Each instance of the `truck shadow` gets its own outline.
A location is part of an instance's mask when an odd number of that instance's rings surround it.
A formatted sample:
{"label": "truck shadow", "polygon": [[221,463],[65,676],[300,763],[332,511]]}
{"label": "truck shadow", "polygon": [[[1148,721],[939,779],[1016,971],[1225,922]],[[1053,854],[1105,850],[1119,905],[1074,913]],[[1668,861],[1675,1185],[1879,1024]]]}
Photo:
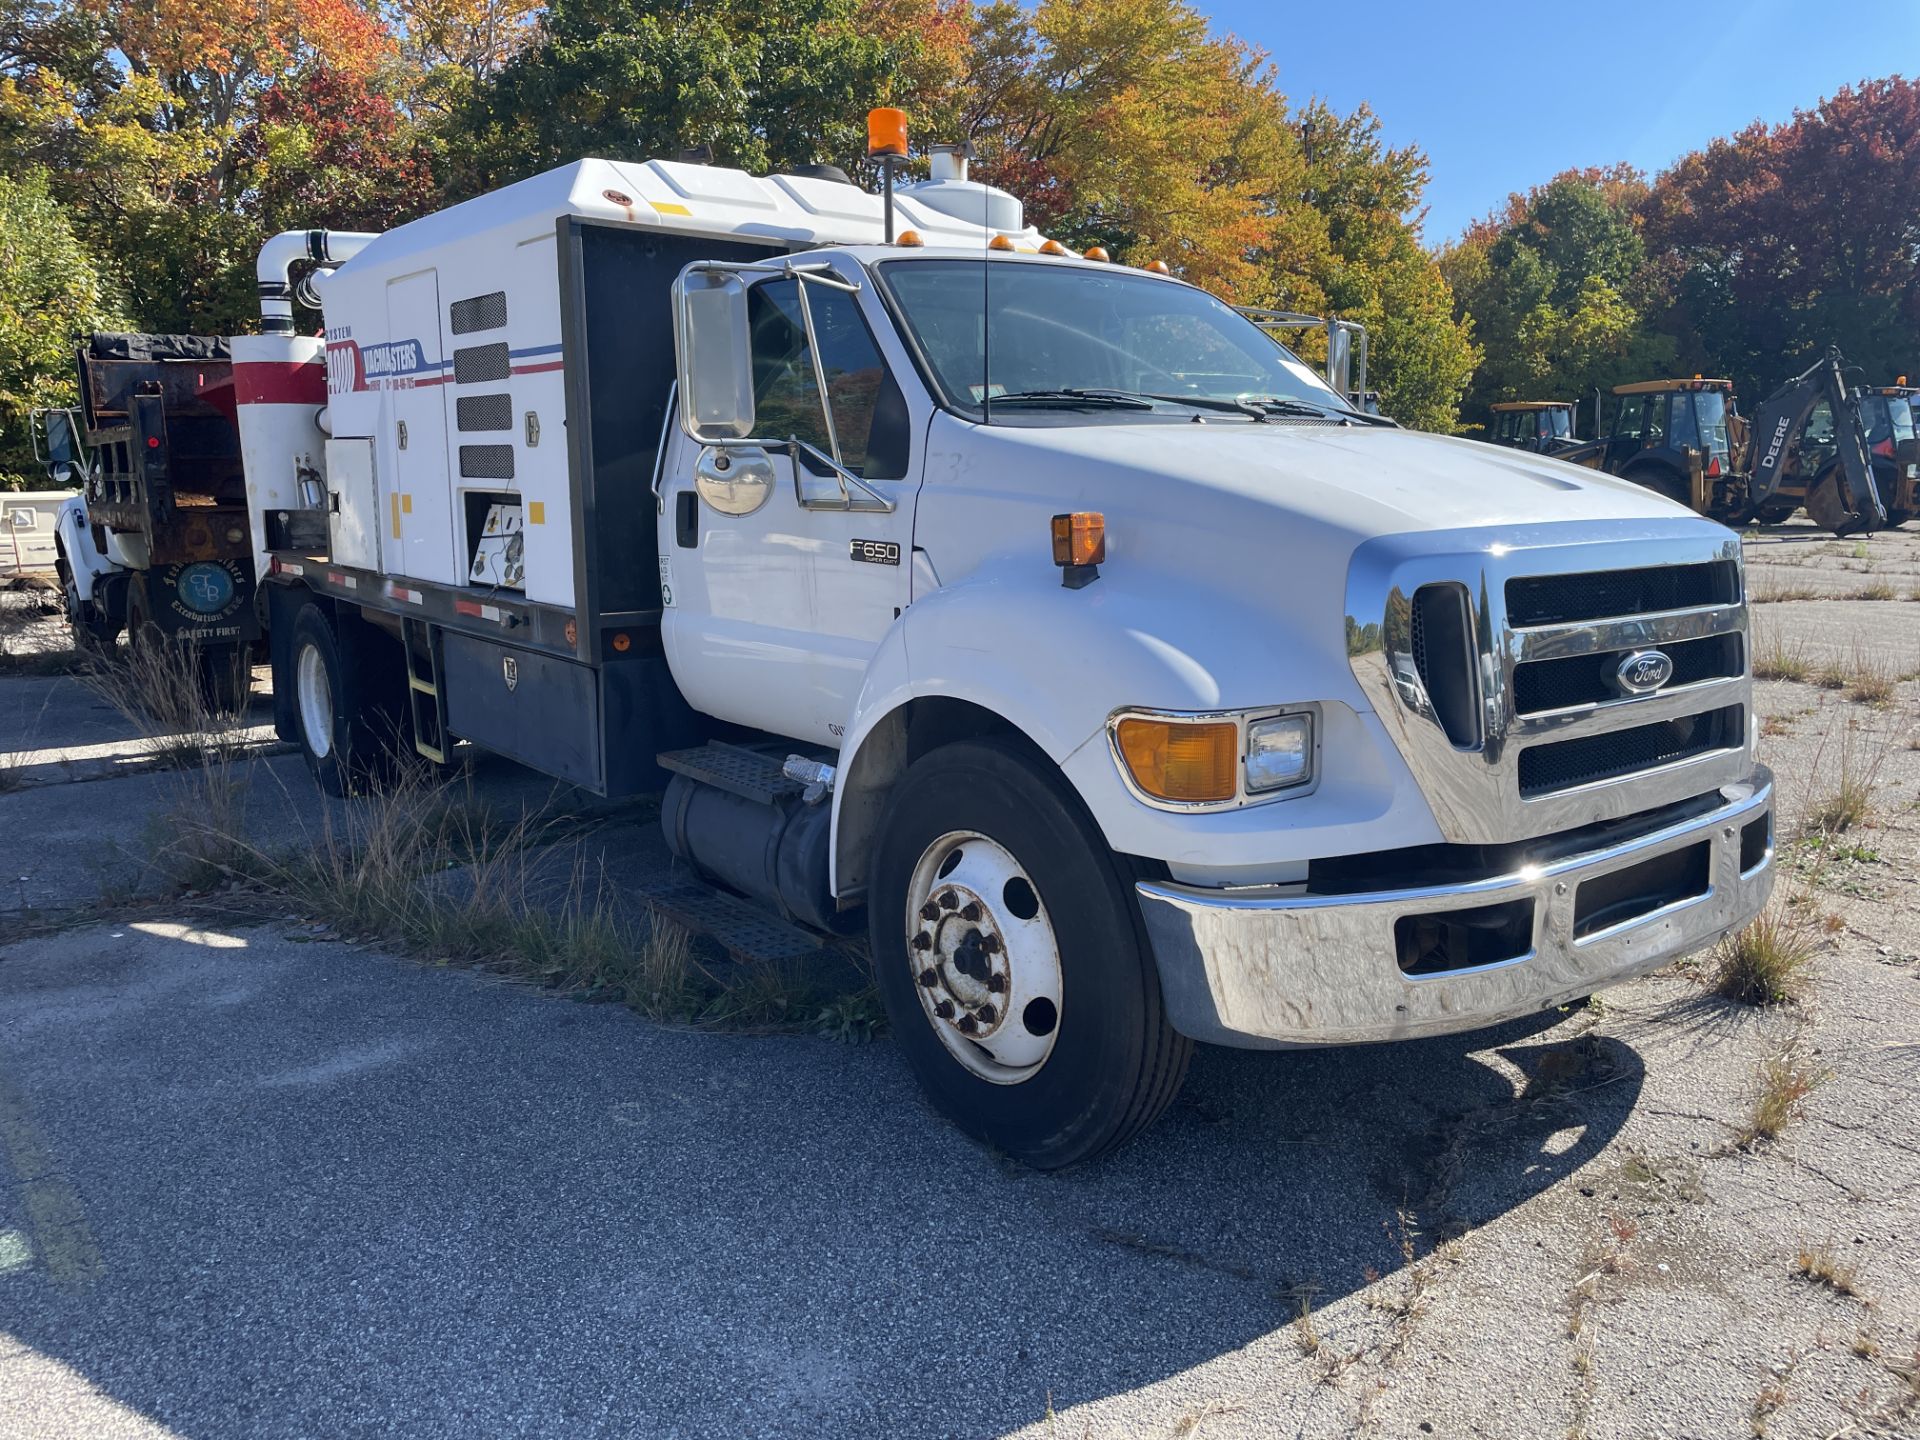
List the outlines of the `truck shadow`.
{"label": "truck shadow", "polygon": [[98,1273],[64,1289],[51,1274],[0,1272],[0,1332],[183,1435],[356,1434],[392,1426],[407,1435],[758,1434],[993,1435],[1176,1376],[1283,1330],[1307,1297],[1316,1309],[1393,1276],[1446,1240],[1542,1195],[1603,1155],[1633,1108],[1645,1075],[1637,1052],[1558,1013],[1472,1035],[1356,1050],[1278,1054],[1201,1050],[1181,1100],[1130,1148],[1053,1176],[1022,1170],[963,1138],[925,1107],[892,1046],[696,1033],[337,946],[285,944],[269,926],[224,948],[155,939],[101,951],[98,962],[10,962],[0,995],[22,1023],[0,1078],[38,1123],[96,1237]]}

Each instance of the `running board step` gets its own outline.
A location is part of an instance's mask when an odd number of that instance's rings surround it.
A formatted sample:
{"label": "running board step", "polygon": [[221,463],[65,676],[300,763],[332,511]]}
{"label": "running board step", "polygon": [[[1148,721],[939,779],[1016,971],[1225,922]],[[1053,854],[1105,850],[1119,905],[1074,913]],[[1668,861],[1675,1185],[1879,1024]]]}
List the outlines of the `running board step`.
{"label": "running board step", "polygon": [[813,957],[823,948],[823,937],[786,921],[750,901],[692,880],[684,879],[636,886],[637,896],[663,916],[698,934],[709,938],[740,960],[763,963],[792,961]]}
{"label": "running board step", "polygon": [[657,761],[665,769],[746,799],[770,805],[802,793],[804,786],[783,774],[785,754],[772,754],[717,740],[703,746],[658,754]]}

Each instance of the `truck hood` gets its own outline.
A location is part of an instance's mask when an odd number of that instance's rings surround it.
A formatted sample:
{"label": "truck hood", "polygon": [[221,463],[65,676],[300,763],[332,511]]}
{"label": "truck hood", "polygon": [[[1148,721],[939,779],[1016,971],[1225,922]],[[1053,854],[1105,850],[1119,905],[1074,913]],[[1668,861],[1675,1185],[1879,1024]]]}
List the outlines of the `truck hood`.
{"label": "truck hood", "polygon": [[1384,427],[1299,424],[1164,423],[982,428],[974,433],[993,436],[992,449],[1013,451],[996,462],[1005,472],[1098,472],[1086,496],[1092,509],[1101,489],[1129,492],[1138,483],[1183,490],[1188,503],[1209,510],[1209,491],[1243,514],[1248,503],[1289,513],[1302,521],[1348,533],[1356,542],[1379,534],[1577,521],[1672,519],[1693,513],[1630,482],[1544,457],[1478,442]]}

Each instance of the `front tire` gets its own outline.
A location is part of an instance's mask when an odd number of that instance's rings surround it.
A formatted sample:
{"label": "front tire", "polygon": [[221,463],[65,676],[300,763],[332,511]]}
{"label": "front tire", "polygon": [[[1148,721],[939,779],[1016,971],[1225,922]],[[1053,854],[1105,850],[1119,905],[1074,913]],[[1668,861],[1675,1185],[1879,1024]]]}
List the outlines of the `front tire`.
{"label": "front tire", "polygon": [[914,762],[895,789],[877,835],[869,903],[872,949],[878,982],[897,1041],[931,1101],[962,1129],[1037,1169],[1054,1169],[1087,1160],[1130,1140],[1157,1118],[1181,1086],[1192,1045],[1169,1026],[1130,877],[1052,765],[1007,741],[971,740],[943,747]]}

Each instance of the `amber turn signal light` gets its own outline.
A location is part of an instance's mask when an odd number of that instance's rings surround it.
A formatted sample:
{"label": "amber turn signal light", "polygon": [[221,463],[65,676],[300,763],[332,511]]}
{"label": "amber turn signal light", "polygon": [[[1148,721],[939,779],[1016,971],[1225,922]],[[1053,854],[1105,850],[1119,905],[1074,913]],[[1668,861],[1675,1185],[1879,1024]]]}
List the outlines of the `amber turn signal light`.
{"label": "amber turn signal light", "polygon": [[1233,800],[1238,790],[1238,727],[1231,721],[1181,722],[1143,717],[1125,717],[1118,722],[1114,730],[1117,748],[1136,786],[1157,799],[1190,804]]}
{"label": "amber turn signal light", "polygon": [[879,107],[870,110],[868,116],[868,156],[904,156],[908,152],[906,111],[897,108]]}
{"label": "amber turn signal light", "polygon": [[1096,565],[1104,561],[1104,515],[1099,512],[1075,512],[1051,517],[1051,532],[1054,563],[1062,567]]}

